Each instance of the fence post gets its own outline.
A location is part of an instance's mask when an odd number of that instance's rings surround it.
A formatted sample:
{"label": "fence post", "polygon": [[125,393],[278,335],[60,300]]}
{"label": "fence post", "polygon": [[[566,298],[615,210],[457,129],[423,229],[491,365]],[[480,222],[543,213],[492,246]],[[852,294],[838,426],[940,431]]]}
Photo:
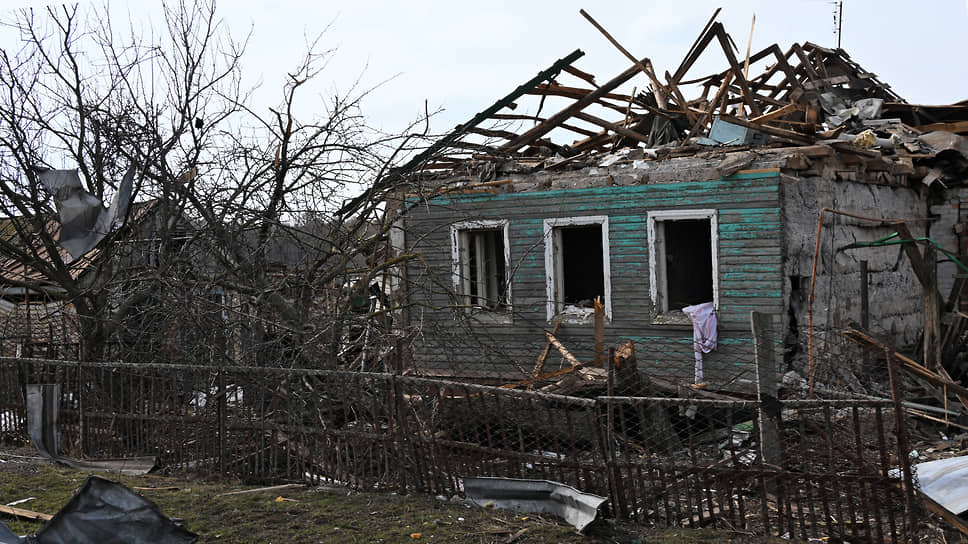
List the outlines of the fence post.
{"label": "fence post", "polygon": [[398,477],[399,493],[403,494],[407,493],[407,481],[405,468],[409,466],[405,459],[406,451],[402,441],[406,438],[403,429],[403,417],[406,412],[403,405],[404,401],[397,378],[402,375],[404,367],[403,344],[403,339],[399,337],[395,339],[393,353],[393,371],[389,378],[389,382],[391,398],[389,407],[389,432],[394,449],[393,453]]}
{"label": "fence post", "polygon": [[[616,516],[624,518],[628,516],[628,509],[626,504],[621,472],[616,459],[615,442],[615,404],[611,399],[615,394],[615,348],[608,348],[606,364],[607,380],[607,395],[609,399],[607,403],[604,449],[610,492],[612,496],[611,502]],[[598,399],[595,403],[601,403]]]}
{"label": "fence post", "polygon": [[906,433],[906,426],[904,415],[903,399],[896,373],[896,361],[891,350],[885,347],[884,352],[888,368],[889,380],[894,408],[898,454],[902,474],[906,515],[905,521],[908,526],[907,535],[915,534],[919,517],[914,508],[914,479],[909,456],[909,450]]}
{"label": "fence post", "polygon": [[87,430],[84,412],[85,408],[84,396],[85,385],[83,361],[79,356],[77,370],[77,393],[78,427],[79,435],[78,439],[80,450],[83,455],[87,455],[88,451],[87,444]]}
{"label": "fence post", "polygon": [[[780,408],[776,378],[776,367],[775,348],[771,315],[753,311],[751,311],[751,325],[754,339],[757,380],[758,419],[760,434],[760,452],[763,463],[767,465],[780,466],[782,462],[779,434]],[[768,488],[776,483],[768,481]]]}
{"label": "fence post", "polygon": [[226,471],[224,446],[225,442],[227,409],[227,403],[225,385],[222,365],[220,362],[217,370],[218,392],[217,414],[218,436],[217,451],[220,474],[224,475]]}

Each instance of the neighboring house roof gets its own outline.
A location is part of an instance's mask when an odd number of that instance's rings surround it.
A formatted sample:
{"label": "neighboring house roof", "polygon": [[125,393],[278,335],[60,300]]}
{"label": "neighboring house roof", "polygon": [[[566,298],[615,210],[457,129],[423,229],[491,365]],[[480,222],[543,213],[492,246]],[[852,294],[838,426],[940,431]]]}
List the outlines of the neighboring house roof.
{"label": "neighboring house roof", "polygon": [[[52,281],[47,275],[33,267],[30,262],[24,262],[15,256],[2,256],[0,260],[0,287],[6,286],[27,287],[43,291],[56,290],[56,282]],[[100,248],[96,247],[79,259],[72,261],[69,253],[59,245],[57,249],[60,259],[67,264],[71,277],[76,279],[85,273],[101,254]],[[36,229],[33,224],[22,217],[0,218],[0,234],[8,240],[20,241],[15,223],[19,222],[22,230],[29,232]],[[155,208],[155,201],[133,204],[128,222],[129,226],[142,222]],[[44,227],[54,240],[58,240],[60,227],[59,221],[55,218],[49,218],[44,223]],[[50,259],[50,253],[38,237],[33,247],[38,259],[45,260]]]}
{"label": "neighboring house roof", "polygon": [[[15,256],[2,256],[0,260],[0,285],[6,284],[21,287],[28,286],[32,288],[43,290],[56,285],[46,275]],[[23,242],[18,233],[18,221],[20,230],[30,233],[35,230],[35,225],[21,217],[0,219],[0,232],[7,241],[12,241],[19,245]],[[80,276],[98,252],[95,250],[88,255],[68,265],[71,276],[75,279]],[[39,260],[50,260],[50,253],[38,237],[33,248]],[[44,226],[54,239],[58,239],[59,229],[59,222],[52,218],[44,221]],[[71,258],[67,251],[58,246],[59,257],[65,262],[70,262]]]}

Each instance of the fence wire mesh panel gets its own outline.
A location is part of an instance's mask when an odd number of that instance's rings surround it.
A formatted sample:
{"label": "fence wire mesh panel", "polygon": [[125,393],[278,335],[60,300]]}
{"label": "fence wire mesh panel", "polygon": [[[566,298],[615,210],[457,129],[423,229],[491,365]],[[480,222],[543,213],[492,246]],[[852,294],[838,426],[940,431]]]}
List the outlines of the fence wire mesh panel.
{"label": "fence wire mesh panel", "polygon": [[25,382],[22,375],[23,366],[15,360],[0,361],[0,437],[11,436],[26,436],[27,432],[26,423],[26,411],[23,386]]}
{"label": "fence wire mesh panel", "polygon": [[589,399],[418,378],[401,377],[395,379],[401,399],[400,427],[404,457],[401,461],[415,468],[410,483],[414,488],[435,493],[457,493],[459,478],[471,476],[487,476],[546,479],[561,482],[592,493],[607,494],[596,413],[596,401]]}
{"label": "fence wire mesh panel", "polygon": [[316,483],[332,483],[371,488],[393,484],[397,468],[394,457],[396,439],[393,394],[389,375],[328,371],[271,369],[224,369],[216,386],[218,403],[222,408],[225,440],[221,454],[222,469],[254,480],[306,480]]}
{"label": "fence wire mesh panel", "polygon": [[906,453],[898,446],[894,403],[873,401],[781,401],[778,406],[777,439],[774,452],[765,452],[759,403],[688,399],[611,397],[599,399],[608,459],[612,505],[620,516],[651,524],[695,527],[721,520],[738,529],[805,539],[829,536],[883,542],[914,533],[913,515],[900,470],[900,457]]}
{"label": "fence wire mesh panel", "polygon": [[762,534],[879,542],[900,541],[916,533],[918,516],[906,486],[904,428],[892,400],[787,400],[770,403],[692,398],[601,396],[586,398],[417,377],[343,371],[121,363],[89,363],[0,358],[0,388],[5,392],[3,410],[12,432],[25,432],[23,386],[28,383],[60,383],[62,452],[95,458],[155,454],[162,466],[199,472],[231,474],[248,481],[295,481],[459,495],[461,478],[474,476],[549,479],[609,498],[611,515],[651,525],[695,527],[714,524]]}
{"label": "fence wire mesh panel", "polygon": [[212,461],[217,448],[217,415],[209,400],[215,372],[210,368],[181,365],[98,363],[81,364],[81,396],[83,407],[81,416],[84,426],[84,452],[91,456],[120,457],[142,454],[156,455],[165,466],[183,468],[201,468]]}
{"label": "fence wire mesh panel", "polygon": [[0,358],[0,419],[0,432],[17,434],[26,438],[28,426],[26,396],[26,384],[61,384],[60,395],[57,401],[59,416],[59,429],[61,440],[61,452],[70,453],[81,453],[82,419],[80,415],[81,393],[79,374],[79,367],[76,362],[39,359]]}

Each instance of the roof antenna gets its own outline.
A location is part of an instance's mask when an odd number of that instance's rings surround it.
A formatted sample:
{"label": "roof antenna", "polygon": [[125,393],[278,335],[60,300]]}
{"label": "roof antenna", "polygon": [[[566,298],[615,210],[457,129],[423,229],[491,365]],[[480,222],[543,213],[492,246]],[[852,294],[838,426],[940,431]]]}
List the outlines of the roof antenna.
{"label": "roof antenna", "polygon": [[833,5],[833,31],[837,38],[837,49],[841,48],[842,27],[843,9],[843,0],[829,2]]}

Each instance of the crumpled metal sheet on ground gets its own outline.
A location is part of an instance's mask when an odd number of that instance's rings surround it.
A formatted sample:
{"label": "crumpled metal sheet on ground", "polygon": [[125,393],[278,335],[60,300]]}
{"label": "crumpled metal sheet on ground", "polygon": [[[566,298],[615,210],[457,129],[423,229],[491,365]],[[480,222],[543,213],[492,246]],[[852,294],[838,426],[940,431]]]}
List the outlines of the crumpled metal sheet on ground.
{"label": "crumpled metal sheet on ground", "polygon": [[488,477],[463,478],[463,485],[466,498],[479,506],[490,506],[523,512],[542,512],[555,514],[582,531],[597,518],[599,508],[607,499],[603,497],[579,491],[573,487],[555,481]]}
{"label": "crumpled metal sheet on ground", "polygon": [[168,519],[152,501],[138,495],[123,485],[95,476],[89,476],[68,503],[34,536],[17,537],[0,521],[0,544],[190,544],[197,541],[198,536]]}
{"label": "crumpled metal sheet on ground", "polygon": [[27,400],[27,416],[28,434],[38,451],[45,457],[76,469],[111,472],[127,475],[141,475],[150,471],[156,463],[155,457],[149,456],[117,459],[79,460],[60,455],[59,450],[60,437],[58,429],[59,421],[59,404],[61,384],[26,384]]}
{"label": "crumpled metal sheet on ground", "polygon": [[961,456],[920,463],[914,466],[921,491],[930,498],[955,514],[960,514],[968,510],[968,456]]}

